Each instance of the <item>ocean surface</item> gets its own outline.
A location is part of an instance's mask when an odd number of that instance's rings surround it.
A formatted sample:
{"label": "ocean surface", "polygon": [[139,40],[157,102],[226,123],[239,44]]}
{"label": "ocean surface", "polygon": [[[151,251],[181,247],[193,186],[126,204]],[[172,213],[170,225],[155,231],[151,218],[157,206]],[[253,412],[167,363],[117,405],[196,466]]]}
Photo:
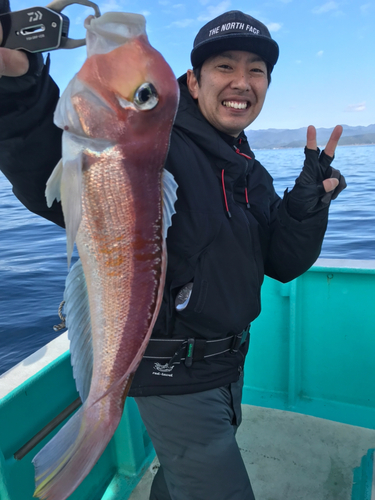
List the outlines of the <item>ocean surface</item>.
{"label": "ocean surface", "polygon": [[[57,312],[59,305],[62,300],[67,269],[65,231],[51,223],[27,211],[15,197],[6,178],[0,172],[0,374],[4,372],[60,334],[53,331],[53,326],[60,322]],[[371,146],[358,146],[338,147],[334,164],[345,176],[348,186],[331,205],[329,223],[321,255],[326,258],[375,260],[375,145]],[[280,150],[259,150],[255,152],[257,157],[273,176],[276,190],[281,196],[287,187],[291,188],[302,167],[304,158],[302,149],[284,149]]]}

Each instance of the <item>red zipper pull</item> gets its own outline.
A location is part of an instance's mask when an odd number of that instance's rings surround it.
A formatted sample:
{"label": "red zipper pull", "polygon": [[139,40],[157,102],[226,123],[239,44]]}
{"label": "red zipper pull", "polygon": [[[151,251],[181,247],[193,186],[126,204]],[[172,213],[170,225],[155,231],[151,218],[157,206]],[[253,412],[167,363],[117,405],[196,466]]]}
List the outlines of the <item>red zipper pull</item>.
{"label": "red zipper pull", "polygon": [[249,199],[248,198],[248,194],[247,187],[245,187],[245,197],[247,205],[247,208],[250,209]]}
{"label": "red zipper pull", "polygon": [[248,159],[252,159],[251,157],[241,152],[240,152],[239,148],[238,148],[235,146],[234,145],[235,151],[236,153]]}
{"label": "red zipper pull", "polygon": [[225,205],[228,217],[231,218],[231,214],[229,210],[225,188],[224,175],[224,169],[222,169],[222,186],[224,198]]}

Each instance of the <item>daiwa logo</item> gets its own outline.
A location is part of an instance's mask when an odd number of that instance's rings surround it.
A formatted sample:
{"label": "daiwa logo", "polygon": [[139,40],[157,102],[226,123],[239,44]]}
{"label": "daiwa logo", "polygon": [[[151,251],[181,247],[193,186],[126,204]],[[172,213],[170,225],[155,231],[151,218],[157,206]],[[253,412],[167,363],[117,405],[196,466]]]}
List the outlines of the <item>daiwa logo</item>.
{"label": "daiwa logo", "polygon": [[40,11],[32,11],[28,13],[27,13],[29,17],[29,21],[30,23],[33,22],[38,21],[42,19],[43,15]]}
{"label": "daiwa logo", "polygon": [[158,370],[152,372],[152,375],[168,377],[173,377],[173,376],[172,372],[175,366],[176,365],[169,366],[168,363],[167,363],[163,365],[159,363],[155,362],[157,363],[154,363],[154,370]]}

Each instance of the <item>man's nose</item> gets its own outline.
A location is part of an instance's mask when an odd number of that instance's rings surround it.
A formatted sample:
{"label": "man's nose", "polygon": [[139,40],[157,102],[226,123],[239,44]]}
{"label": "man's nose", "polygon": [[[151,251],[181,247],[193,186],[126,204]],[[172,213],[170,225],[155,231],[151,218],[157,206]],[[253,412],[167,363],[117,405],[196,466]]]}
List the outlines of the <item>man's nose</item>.
{"label": "man's nose", "polygon": [[236,72],[232,81],[232,88],[234,88],[238,89],[242,91],[246,91],[250,90],[250,79],[246,72],[242,71],[237,71],[239,72]]}

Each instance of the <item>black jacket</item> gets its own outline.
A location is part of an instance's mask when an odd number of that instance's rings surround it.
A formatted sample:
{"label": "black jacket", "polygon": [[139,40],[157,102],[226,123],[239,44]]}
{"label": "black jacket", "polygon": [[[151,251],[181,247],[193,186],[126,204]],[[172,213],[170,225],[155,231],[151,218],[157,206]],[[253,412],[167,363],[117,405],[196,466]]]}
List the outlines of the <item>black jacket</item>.
{"label": "black jacket", "polygon": [[[178,185],[176,209],[167,238],[168,266],[162,306],[153,332],[153,339],[184,339],[215,340],[238,334],[260,314],[260,290],[265,274],[283,282],[290,281],[307,270],[318,258],[327,223],[328,209],[324,210],[306,220],[299,222],[289,216],[287,210],[287,194],[282,201],[274,191],[271,176],[254,157],[243,132],[237,140],[220,133],[205,120],[188,92],[185,76],[180,78],[181,99],[172,134],[166,167],[174,176]],[[41,79],[25,95],[8,95],[6,116],[0,117],[0,167],[13,185],[14,193],[27,208],[61,225],[63,221],[60,204],[55,203],[51,210],[46,207],[44,196],[45,183],[60,157],[61,149],[60,143],[61,131],[52,124],[52,115],[59,92],[45,69]],[[248,337],[237,352],[229,352],[194,362],[190,368],[183,363],[174,364],[166,372],[155,360],[143,359],[133,381],[130,396],[138,396],[156,394],[180,394],[205,390],[234,382],[242,369],[249,342]],[[182,286],[193,282],[192,296],[185,310],[177,312],[175,306],[176,295]]]}

